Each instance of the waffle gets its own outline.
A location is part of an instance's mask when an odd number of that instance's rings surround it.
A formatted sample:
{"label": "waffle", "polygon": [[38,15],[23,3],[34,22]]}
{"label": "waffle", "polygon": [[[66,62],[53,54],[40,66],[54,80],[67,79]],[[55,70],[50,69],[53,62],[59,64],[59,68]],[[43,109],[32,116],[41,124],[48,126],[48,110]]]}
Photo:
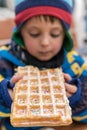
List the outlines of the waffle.
{"label": "waffle", "polygon": [[63,75],[62,70],[61,68],[50,69],[40,70],[36,67],[31,66],[28,66],[24,67],[18,67],[16,71],[20,74],[24,75],[23,76],[23,78],[17,82],[14,88],[14,97],[11,109],[11,124],[16,127],[20,127],[37,126],[61,126],[68,125],[72,123],[71,112],[71,107],[70,109],[68,98],[67,100],[64,84],[64,79]]}

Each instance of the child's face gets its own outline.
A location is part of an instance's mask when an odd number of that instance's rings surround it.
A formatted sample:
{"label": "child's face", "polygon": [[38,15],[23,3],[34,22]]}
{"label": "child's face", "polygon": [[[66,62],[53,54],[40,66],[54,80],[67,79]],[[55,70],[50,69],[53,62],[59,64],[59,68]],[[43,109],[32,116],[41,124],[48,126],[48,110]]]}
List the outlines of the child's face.
{"label": "child's face", "polygon": [[55,20],[53,23],[49,20],[46,21],[43,17],[43,16],[40,18],[38,18],[34,17],[26,22],[26,24],[22,27],[21,32],[22,38],[23,36],[24,43],[28,52],[33,56],[42,61],[47,61],[54,57],[60,50],[63,44],[64,36],[64,31],[62,26],[59,20]]}

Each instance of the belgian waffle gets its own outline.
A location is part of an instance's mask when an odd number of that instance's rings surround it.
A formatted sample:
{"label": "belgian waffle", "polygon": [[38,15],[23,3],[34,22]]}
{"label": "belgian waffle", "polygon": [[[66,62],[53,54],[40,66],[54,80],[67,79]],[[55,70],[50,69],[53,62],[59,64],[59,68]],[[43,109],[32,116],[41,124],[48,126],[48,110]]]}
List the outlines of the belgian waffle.
{"label": "belgian waffle", "polygon": [[66,96],[66,94],[64,84],[64,79],[63,75],[62,70],[61,68],[50,69],[40,70],[36,67],[31,66],[28,66],[24,67],[18,67],[17,70],[18,73],[23,75],[23,78],[17,82],[14,88],[14,97],[11,109],[11,124],[16,127],[20,127],[37,126],[55,126],[68,125],[72,123],[71,112],[71,108],[70,108],[68,99]]}

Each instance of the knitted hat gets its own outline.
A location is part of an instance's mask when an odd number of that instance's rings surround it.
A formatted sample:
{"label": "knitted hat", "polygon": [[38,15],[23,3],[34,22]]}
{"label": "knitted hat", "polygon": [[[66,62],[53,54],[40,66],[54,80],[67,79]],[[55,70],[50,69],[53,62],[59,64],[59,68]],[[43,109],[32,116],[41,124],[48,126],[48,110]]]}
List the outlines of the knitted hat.
{"label": "knitted hat", "polygon": [[65,40],[66,38],[66,43],[64,43],[64,46],[67,51],[70,51],[72,49],[73,45],[71,37],[68,32],[68,28],[69,29],[71,24],[72,18],[71,13],[72,15],[72,1],[70,0],[21,0],[21,2],[18,2],[18,6],[17,4],[15,10],[16,15],[15,18],[16,28],[13,34],[13,38],[17,44],[21,45],[24,44],[22,40],[22,38],[21,40],[18,34],[20,29],[20,28],[23,24],[26,21],[30,18],[34,16],[41,15],[48,15],[56,17],[61,20],[61,21],[63,24],[65,28],[65,33],[66,35]]}

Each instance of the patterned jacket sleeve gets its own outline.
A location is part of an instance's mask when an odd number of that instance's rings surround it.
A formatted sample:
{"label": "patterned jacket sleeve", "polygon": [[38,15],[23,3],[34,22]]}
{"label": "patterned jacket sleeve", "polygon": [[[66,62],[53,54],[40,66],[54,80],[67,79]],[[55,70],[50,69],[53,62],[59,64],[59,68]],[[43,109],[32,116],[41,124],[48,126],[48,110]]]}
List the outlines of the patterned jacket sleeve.
{"label": "patterned jacket sleeve", "polygon": [[78,103],[74,106],[72,107],[73,117],[74,120],[82,122],[86,122],[87,124],[87,76],[83,76],[81,80],[81,98]]}
{"label": "patterned jacket sleeve", "polygon": [[0,56],[0,118],[9,117],[10,115],[10,109],[12,100],[11,99],[8,92],[8,88],[11,88],[11,90],[13,86],[12,83],[11,85],[9,81],[13,73],[12,68],[11,70],[11,66],[8,62],[7,64],[7,61],[3,60]]}
{"label": "patterned jacket sleeve", "polygon": [[[72,110],[72,114],[73,120],[81,122],[86,122],[87,124],[87,63],[85,63],[83,59],[75,52],[70,52],[72,53],[72,57],[74,57],[71,59],[74,59],[72,63],[71,64],[71,68],[74,74],[74,78],[75,76],[78,80],[79,78],[80,84],[77,83],[77,85],[78,89],[76,93],[71,97],[70,102],[73,102],[72,106],[71,104]],[[76,103],[75,101],[78,99],[78,100]]]}

